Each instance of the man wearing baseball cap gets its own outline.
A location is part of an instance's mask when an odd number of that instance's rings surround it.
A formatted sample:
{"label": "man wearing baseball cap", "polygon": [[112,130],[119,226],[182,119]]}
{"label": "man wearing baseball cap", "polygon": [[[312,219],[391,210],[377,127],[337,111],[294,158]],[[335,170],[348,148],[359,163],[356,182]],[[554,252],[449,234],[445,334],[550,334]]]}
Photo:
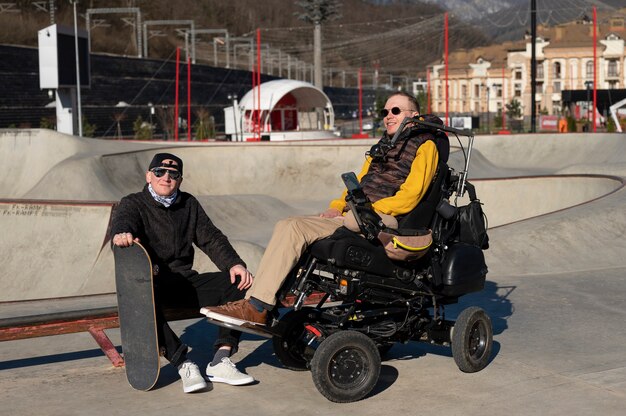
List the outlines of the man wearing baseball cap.
{"label": "man wearing baseball cap", "polygon": [[[141,192],[130,194],[122,199],[114,214],[111,232],[112,244],[123,247],[139,242],[146,247],[153,264],[156,318],[159,346],[166,359],[177,368],[183,382],[183,391],[187,393],[205,389],[207,385],[196,364],[187,359],[187,348],[169,326],[163,314],[163,307],[172,305],[198,309],[202,306],[217,305],[242,299],[245,291],[253,283],[253,277],[226,237],[212,222],[195,197],[179,189],[183,180],[183,161],[175,155],[168,153],[157,153],[153,158],[146,173],[146,184]],[[237,385],[248,384],[254,381],[251,376],[241,373],[228,358],[237,351],[240,336],[240,332],[220,327],[218,338],[215,343],[215,355],[206,372],[210,381]],[[194,256],[193,244],[206,253],[221,272],[200,274],[192,268]]]}

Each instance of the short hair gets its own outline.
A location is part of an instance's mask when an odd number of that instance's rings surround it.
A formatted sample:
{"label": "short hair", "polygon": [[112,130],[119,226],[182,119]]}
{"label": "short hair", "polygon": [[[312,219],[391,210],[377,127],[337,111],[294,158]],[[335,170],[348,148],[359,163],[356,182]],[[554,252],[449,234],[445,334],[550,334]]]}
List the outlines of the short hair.
{"label": "short hair", "polygon": [[415,96],[404,91],[399,91],[397,92],[392,93],[394,94],[389,95],[388,99],[395,96],[402,96],[407,98],[411,106],[413,106],[415,110],[416,111],[421,114],[420,107],[420,106]]}

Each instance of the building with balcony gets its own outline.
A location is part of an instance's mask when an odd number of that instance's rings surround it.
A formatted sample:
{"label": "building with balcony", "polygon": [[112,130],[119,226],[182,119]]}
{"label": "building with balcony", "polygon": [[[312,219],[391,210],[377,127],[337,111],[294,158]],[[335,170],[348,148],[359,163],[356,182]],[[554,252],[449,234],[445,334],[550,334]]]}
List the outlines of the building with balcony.
{"label": "building with balcony", "polygon": [[[526,36],[523,40],[450,53],[448,67],[448,111],[450,115],[484,115],[496,114],[508,103],[515,99],[520,102],[524,116],[531,116],[531,36]],[[536,97],[537,113],[560,115],[564,109],[561,94],[562,90],[587,90],[593,87],[594,73],[593,24],[588,18],[552,27],[538,27],[536,42],[537,75],[536,80]],[[597,49],[597,89],[626,89],[625,53],[626,23],[626,7],[613,15],[598,18]],[[429,66],[432,109],[436,114],[446,114],[445,78],[445,67],[443,59]]]}

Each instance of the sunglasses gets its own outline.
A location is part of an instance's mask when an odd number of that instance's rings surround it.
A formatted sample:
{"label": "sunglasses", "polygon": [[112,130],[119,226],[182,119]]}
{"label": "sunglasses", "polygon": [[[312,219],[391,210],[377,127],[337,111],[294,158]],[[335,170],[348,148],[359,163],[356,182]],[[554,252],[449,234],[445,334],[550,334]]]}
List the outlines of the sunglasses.
{"label": "sunglasses", "polygon": [[158,178],[162,177],[167,173],[172,180],[177,180],[182,176],[180,172],[176,170],[171,170],[163,168],[155,168],[150,171]]}
{"label": "sunglasses", "polygon": [[392,110],[384,109],[380,110],[380,114],[382,118],[387,117],[390,112],[394,115],[399,115],[401,112],[406,111],[414,111],[412,110],[403,110],[398,107],[394,107],[390,109]]}

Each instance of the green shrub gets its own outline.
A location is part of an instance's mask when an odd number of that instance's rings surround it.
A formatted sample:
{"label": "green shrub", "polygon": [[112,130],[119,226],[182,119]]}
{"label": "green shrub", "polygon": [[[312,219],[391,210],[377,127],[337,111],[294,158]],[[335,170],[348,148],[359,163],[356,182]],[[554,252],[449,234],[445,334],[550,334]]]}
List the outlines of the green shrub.
{"label": "green shrub", "polygon": [[151,140],[153,137],[153,129],[151,124],[147,122],[144,122],[141,116],[138,116],[136,120],[133,123],[134,138],[137,140]]}

